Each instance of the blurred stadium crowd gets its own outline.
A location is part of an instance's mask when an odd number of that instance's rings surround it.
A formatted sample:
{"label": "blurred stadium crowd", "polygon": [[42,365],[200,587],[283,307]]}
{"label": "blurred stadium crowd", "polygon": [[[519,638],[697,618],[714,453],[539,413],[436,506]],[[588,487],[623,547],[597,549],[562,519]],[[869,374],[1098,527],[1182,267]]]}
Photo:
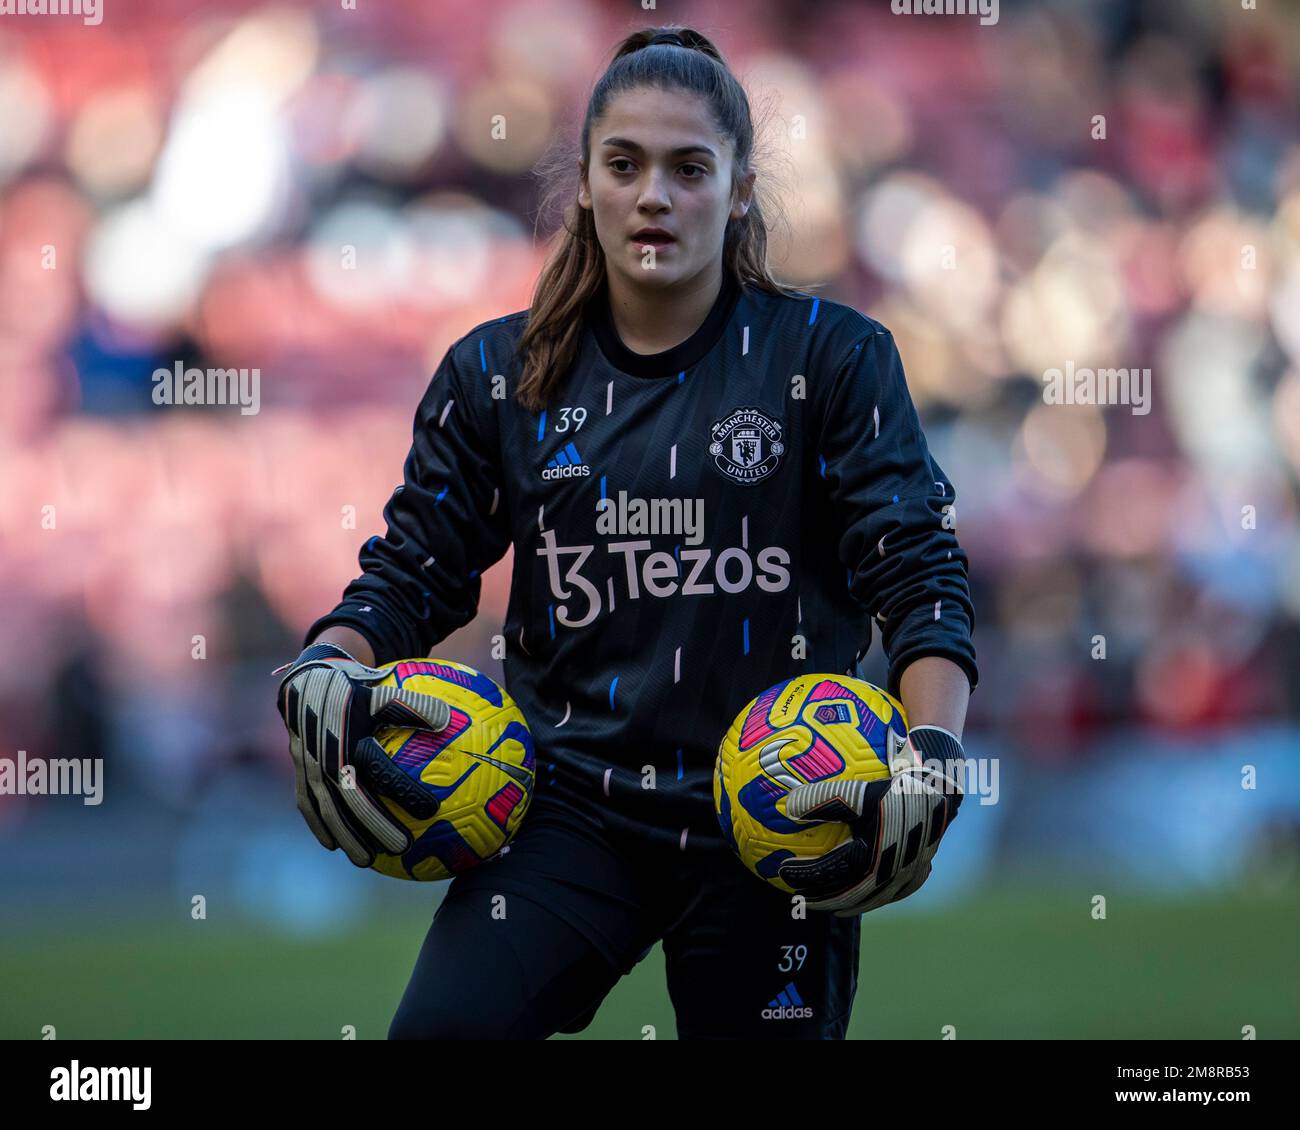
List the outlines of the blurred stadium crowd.
{"label": "blurred stadium crowd", "polygon": [[[234,760],[266,767],[292,792],[270,669],[293,655],[304,626],[336,602],[401,473],[416,404],[443,350],[477,323],[526,307],[547,246],[532,169],[576,118],[616,39],[641,22],[688,21],[716,39],[765,117],[775,190],[790,223],[774,240],[778,276],[859,308],[894,330],[935,455],[957,487],[960,536],[971,557],[982,677],[970,724],[1044,766],[1085,756],[1091,739],[1119,725],[1198,734],[1247,722],[1296,722],[1300,692],[1300,85],[1300,13],[1293,4],[1002,1],[999,19],[893,16],[889,3],[722,3],[669,12],[581,1],[276,4],[108,1],[98,27],[70,17],[0,17],[0,615],[9,639],[0,673],[0,746],[7,755],[110,757],[110,778],[181,802]],[[259,368],[260,410],[155,405],[151,373],[176,365]],[[1150,368],[1152,410],[1044,403],[1043,372],[1068,365]],[[485,577],[480,619],[438,650],[498,674],[487,647],[504,614],[509,558]],[[0,797],[0,825],[17,816],[24,798]]]}

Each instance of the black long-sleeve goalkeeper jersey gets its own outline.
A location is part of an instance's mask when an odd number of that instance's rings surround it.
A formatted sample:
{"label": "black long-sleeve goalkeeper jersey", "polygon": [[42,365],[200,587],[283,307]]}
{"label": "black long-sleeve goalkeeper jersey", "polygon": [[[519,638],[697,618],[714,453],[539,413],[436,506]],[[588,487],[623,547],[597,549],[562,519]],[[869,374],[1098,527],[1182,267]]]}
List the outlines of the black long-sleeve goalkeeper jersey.
{"label": "black long-sleeve goalkeeper jersey", "polygon": [[515,546],[505,626],[504,681],[537,739],[538,787],[598,808],[605,823],[655,842],[720,846],[710,780],[718,743],[741,708],[769,686],[799,673],[848,673],[869,645],[875,620],[889,661],[888,689],[897,697],[902,670],[921,655],[947,656],[977,682],[966,556],[953,533],[955,490],[928,451],[892,336],[881,324],[836,301],[739,288],[727,278],[709,315],[692,337],[660,355],[638,355],[623,345],[612,322],[607,285],[586,310],[579,354],[544,412],[524,411],[512,397],[523,364],[514,354],[528,311],[479,325],[449,348],[418,406],[404,478],[383,510],[388,532],[367,541],[358,558],[365,573],[348,585],[338,606],[310,627],[306,642],[330,624],[351,625],[371,642],[379,663],[423,655],[476,614],[482,572]]}

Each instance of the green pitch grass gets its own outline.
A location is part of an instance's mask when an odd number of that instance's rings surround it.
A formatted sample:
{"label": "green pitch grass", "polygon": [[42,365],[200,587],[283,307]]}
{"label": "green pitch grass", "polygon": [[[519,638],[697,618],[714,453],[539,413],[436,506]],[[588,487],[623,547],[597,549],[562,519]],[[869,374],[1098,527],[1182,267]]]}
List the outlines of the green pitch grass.
{"label": "green pitch grass", "polygon": [[[1243,1025],[1254,1025],[1259,1039],[1300,1038],[1300,982],[1295,975],[1295,943],[1300,905],[1296,892],[1175,903],[1111,894],[1104,922],[1092,919],[1088,894],[1064,884],[1051,893],[1005,893],[932,914],[877,912],[864,919],[862,967],[850,1038],[939,1039],[946,1024],[954,1026],[957,1038],[1241,1038]],[[428,923],[423,911],[317,942],[189,920],[185,907],[171,923],[153,915],[21,932],[11,916],[0,942],[0,1037],[36,1039],[52,1024],[59,1038],[341,1038],[350,1024],[358,1038],[383,1038]],[[573,1039],[643,1039],[648,1025],[659,1039],[676,1037],[659,947],[611,992],[589,1029]]]}

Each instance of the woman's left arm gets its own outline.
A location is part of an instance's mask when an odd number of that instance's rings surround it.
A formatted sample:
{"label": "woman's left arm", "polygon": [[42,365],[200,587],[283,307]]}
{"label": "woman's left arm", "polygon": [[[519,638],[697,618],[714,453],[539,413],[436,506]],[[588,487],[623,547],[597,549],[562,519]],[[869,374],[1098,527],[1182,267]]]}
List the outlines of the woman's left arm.
{"label": "woman's left arm", "polygon": [[[930,453],[907,389],[898,353],[890,334],[876,323],[874,331],[857,343],[836,374],[823,408],[818,460],[832,503],[842,516],[839,558],[848,570],[849,589],[880,628],[889,666],[887,690],[900,699],[907,714],[911,766],[897,758],[886,780],[846,782],[828,800],[852,812],[853,839],[820,859],[784,861],[780,877],[808,898],[808,906],[848,917],[909,897],[927,880],[938,845],[961,805],[964,758],[960,740],[970,694],[979,677],[972,637],[974,621],[965,556],[955,538],[955,493]],[[796,821],[825,813],[828,799],[824,783],[796,785],[786,797],[786,815]]]}
{"label": "woman's left arm", "polygon": [[839,516],[838,557],[848,571],[850,592],[878,626],[889,663],[886,690],[903,702],[910,725],[936,725],[959,737],[969,696],[979,678],[972,638],[975,616],[967,577],[967,557],[956,537],[956,491],[932,456],[908,390],[899,353],[889,331],[867,319],[872,331],[858,341],[836,369],[823,404],[817,458],[832,506]]}
{"label": "woman's left arm", "polygon": [[912,662],[903,672],[901,679],[901,698],[910,726],[935,726],[947,731],[960,742],[964,726],[971,689],[966,673],[954,662],[940,656],[924,656]]}

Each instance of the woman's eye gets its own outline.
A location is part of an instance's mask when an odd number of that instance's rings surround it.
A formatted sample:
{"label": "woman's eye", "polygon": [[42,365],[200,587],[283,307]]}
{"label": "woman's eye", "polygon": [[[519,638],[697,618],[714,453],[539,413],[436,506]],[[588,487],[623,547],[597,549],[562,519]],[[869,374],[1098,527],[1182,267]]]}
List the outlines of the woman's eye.
{"label": "woman's eye", "polygon": [[[614,158],[609,163],[609,168],[616,173],[622,174],[632,171],[633,163],[627,158]],[[705,167],[697,164],[682,165],[680,171],[687,173],[687,179],[700,179],[709,172]]]}

